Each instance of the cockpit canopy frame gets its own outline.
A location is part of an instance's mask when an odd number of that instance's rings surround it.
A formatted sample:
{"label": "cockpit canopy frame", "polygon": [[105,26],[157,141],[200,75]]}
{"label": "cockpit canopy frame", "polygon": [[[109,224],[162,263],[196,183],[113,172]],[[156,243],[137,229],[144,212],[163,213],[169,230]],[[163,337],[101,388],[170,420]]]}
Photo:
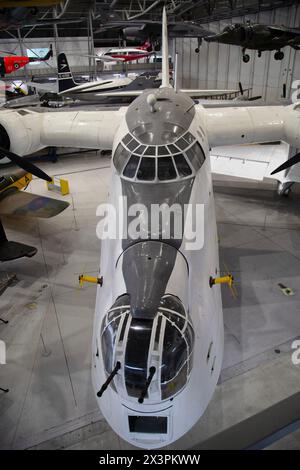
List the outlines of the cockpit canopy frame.
{"label": "cockpit canopy frame", "polygon": [[145,385],[151,367],[155,367],[156,372],[149,388],[145,403],[154,403],[170,399],[182,390],[188,382],[192,366],[192,360],[194,345],[194,330],[190,318],[180,300],[174,295],[166,294],[162,297],[156,317],[151,320],[132,317],[130,313],[130,295],[126,294],[118,298],[103,320],[100,336],[104,366],[107,376],[111,373],[117,360],[121,363],[121,369],[114,381],[114,387],[121,394],[132,400],[139,397]]}
{"label": "cockpit canopy frame", "polygon": [[[140,131],[132,134],[128,133],[122,140],[114,152],[113,162],[118,173],[123,179],[143,183],[158,183],[180,180],[194,177],[205,161],[205,155],[200,145],[195,137],[188,130],[186,133],[178,132],[180,126],[173,124],[173,133],[169,130],[165,145],[151,145],[151,139],[149,139],[149,144],[142,143],[138,140]],[[170,135],[175,135],[178,131],[177,139],[170,142]],[[140,128],[146,126],[141,124]],[[167,123],[169,127],[172,125]]]}

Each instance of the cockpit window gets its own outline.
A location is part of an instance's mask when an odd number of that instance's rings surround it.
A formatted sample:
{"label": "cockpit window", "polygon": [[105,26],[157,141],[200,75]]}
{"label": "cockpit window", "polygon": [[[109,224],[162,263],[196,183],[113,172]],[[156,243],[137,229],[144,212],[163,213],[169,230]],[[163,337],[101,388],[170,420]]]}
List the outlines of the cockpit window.
{"label": "cockpit window", "polygon": [[163,309],[174,310],[172,311],[176,312],[182,317],[186,318],[187,315],[183,305],[179,298],[174,296],[175,295],[165,295],[161,300],[160,304],[160,308]]}
{"label": "cockpit window", "polygon": [[145,154],[147,154],[149,156],[155,156],[156,154],[156,147],[152,146],[149,146],[146,151]]}
{"label": "cockpit window", "polygon": [[191,175],[192,173],[192,171],[185,158],[182,154],[178,154],[174,156],[174,160],[176,165],[179,176],[185,177]]}
{"label": "cockpit window", "polygon": [[141,161],[137,175],[137,179],[146,181],[150,181],[155,179],[155,159],[147,157],[143,157]]}
{"label": "cockpit window", "polygon": [[102,353],[104,364],[105,370],[107,374],[110,374],[113,369],[114,365],[114,358],[113,351],[115,350],[117,334],[119,329],[128,317],[130,310],[130,303],[128,295],[124,295],[118,298],[113,306],[109,311],[104,319],[102,326],[102,333],[101,337]]}
{"label": "cockpit window", "polygon": [[178,149],[175,145],[172,144],[168,146],[169,151],[171,154],[175,154],[178,153],[179,150]]}
{"label": "cockpit window", "polygon": [[132,140],[132,136],[129,134],[128,134],[123,138],[123,142],[125,146]]}
{"label": "cockpit window", "polygon": [[127,148],[132,152],[139,146],[139,143],[134,139],[133,139],[127,144]]}
{"label": "cockpit window", "polygon": [[189,132],[187,132],[184,136],[184,138],[187,142],[189,145],[193,143],[195,139],[194,139],[193,135]]}
{"label": "cockpit window", "polygon": [[[161,374],[162,390],[162,397],[165,399],[174,394],[186,383],[187,377],[187,373],[186,366],[188,354],[188,350],[186,342],[181,332],[174,327],[171,321],[167,321],[165,329]],[[177,376],[183,374],[178,381]]]}
{"label": "cockpit window", "polygon": [[159,146],[158,149],[158,156],[166,155],[170,154],[169,153],[166,146]]}
{"label": "cockpit window", "polygon": [[180,139],[176,142],[176,145],[181,149],[179,150],[183,150],[188,147],[188,144],[185,139],[182,138]]}
{"label": "cockpit window", "polygon": [[141,155],[143,154],[147,147],[143,145],[140,145],[135,151],[136,154]]}
{"label": "cockpit window", "polygon": [[[118,145],[113,158],[114,165],[118,173],[129,179],[140,181],[149,182],[159,181],[164,182],[172,180],[176,180],[190,177],[200,169],[205,160],[205,155],[200,145],[190,132],[186,132],[183,136],[178,138],[175,142],[167,145],[143,145],[135,138],[128,134],[123,138],[122,143]],[[140,132],[146,132],[148,128],[148,124],[143,124],[134,131],[140,136]],[[174,132],[176,126],[166,122],[167,128],[172,128]]]}
{"label": "cockpit window", "polygon": [[140,159],[141,158],[135,155],[131,155],[130,159],[125,168],[123,173],[125,177],[131,178],[135,177],[136,172]]}
{"label": "cockpit window", "polygon": [[157,399],[165,400],[170,398],[180,391],[187,382],[191,371],[194,342],[194,332],[189,316],[179,298],[170,294],[162,296],[156,317],[152,319],[134,318],[130,313],[130,296],[126,294],[118,298],[103,320],[101,331],[101,342],[104,365],[107,376],[111,373],[117,360],[121,363],[121,368],[112,386],[117,388],[119,392],[135,399],[139,398],[144,390],[151,366],[156,371],[145,398],[145,403],[157,402]]}
{"label": "cockpit window", "polygon": [[185,385],[189,371],[189,359],[192,353],[194,338],[194,333],[191,325],[186,316],[183,306],[178,298],[167,294],[162,300],[161,305],[161,312],[167,319],[165,327],[161,373],[161,381],[162,399],[166,399],[175,394]]}
{"label": "cockpit window", "polygon": [[186,154],[193,168],[197,171],[200,169],[203,164],[205,160],[205,156],[201,147],[197,141],[190,149],[186,151]]}
{"label": "cockpit window", "polygon": [[128,159],[130,155],[130,153],[124,148],[122,144],[119,144],[114,154],[113,162],[116,169],[119,173],[121,173],[124,167],[124,166]]}
{"label": "cockpit window", "polygon": [[177,176],[173,161],[171,157],[162,157],[158,159],[158,178],[160,181],[171,180],[176,178]]}

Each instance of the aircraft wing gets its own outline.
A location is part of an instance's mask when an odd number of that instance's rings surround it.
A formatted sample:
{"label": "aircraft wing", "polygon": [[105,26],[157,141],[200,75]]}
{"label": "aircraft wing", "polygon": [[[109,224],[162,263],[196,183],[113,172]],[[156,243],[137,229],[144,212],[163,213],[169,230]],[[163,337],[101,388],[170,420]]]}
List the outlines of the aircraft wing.
{"label": "aircraft wing", "polygon": [[219,90],[215,89],[209,90],[210,89],[205,90],[195,89],[181,89],[180,91],[188,95],[189,97],[194,98],[217,97],[222,97],[230,95],[236,95],[234,96],[240,95],[240,90]]}
{"label": "aircraft wing", "polygon": [[268,28],[274,35],[278,34],[282,35],[283,33],[292,36],[300,36],[300,29],[298,28],[291,28],[283,26],[268,26]]}
{"label": "aircraft wing", "polygon": [[285,141],[296,148],[300,148],[300,102],[289,106],[254,106],[218,108],[203,109],[202,105],[195,105],[196,113],[204,119],[210,148],[228,145],[239,145],[257,143]]}
{"label": "aircraft wing", "polygon": [[288,144],[281,142],[262,145],[252,145],[215,147],[210,151],[211,161],[211,168],[213,173],[217,174],[249,179],[257,181],[261,181],[265,178],[270,178],[275,180],[286,181],[284,174],[271,176],[271,172],[278,167],[288,159],[290,147]]}
{"label": "aircraft wing", "polygon": [[117,58],[107,55],[101,55],[97,56],[98,55],[94,56],[95,59],[100,61],[108,63],[111,62],[124,62],[124,59],[122,58]]}
{"label": "aircraft wing", "polygon": [[68,207],[70,203],[60,200],[36,195],[23,191],[21,191],[16,188],[11,188],[1,193],[0,201],[0,215],[28,216],[42,218],[49,218],[57,215]]}
{"label": "aircraft wing", "polygon": [[76,110],[72,111],[66,111],[63,109],[59,111],[54,111],[36,108],[32,109],[21,108],[17,110],[11,109],[2,109],[0,112],[0,123],[6,130],[10,139],[10,150],[15,153],[21,156],[31,154],[48,146],[82,148],[109,150],[112,149],[114,138],[126,110],[126,108],[121,108],[114,110],[107,109],[91,111]]}
{"label": "aircraft wing", "polygon": [[[218,97],[222,97],[230,95],[237,95],[241,92],[238,90],[204,90],[194,89],[196,90],[190,89],[182,89],[178,91],[180,91],[195,99],[199,98]],[[145,90],[121,90],[119,91],[110,91],[105,93],[105,91],[100,91],[97,96],[110,97],[137,97],[144,93]],[[67,90],[68,93],[73,90]],[[231,104],[232,106],[232,101]]]}
{"label": "aircraft wing", "polygon": [[[128,36],[130,36],[129,32],[132,28],[136,29],[134,33],[138,35],[139,30],[142,34],[143,30],[148,37],[150,32],[151,33],[161,37],[161,31],[162,25],[161,21],[147,20],[147,23],[143,20],[135,20],[129,22],[123,20],[111,21],[107,24],[101,25],[100,29],[96,30],[95,33],[101,33],[108,30],[113,29],[122,29],[126,32],[128,28]],[[204,28],[198,23],[186,21],[182,22],[169,21],[168,24],[169,36],[170,38],[185,37],[199,38],[204,37],[212,33],[212,32]]]}
{"label": "aircraft wing", "polygon": [[15,98],[9,101],[5,102],[2,106],[9,109],[22,107],[27,106],[37,106],[41,104],[40,98],[38,95],[34,94],[35,95],[29,95],[18,98]]}

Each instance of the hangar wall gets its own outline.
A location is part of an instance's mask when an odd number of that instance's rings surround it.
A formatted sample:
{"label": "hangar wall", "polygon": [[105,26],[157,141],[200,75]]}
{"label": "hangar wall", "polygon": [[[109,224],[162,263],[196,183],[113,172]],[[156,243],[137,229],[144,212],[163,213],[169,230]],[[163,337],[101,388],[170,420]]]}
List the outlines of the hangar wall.
{"label": "hangar wall", "polygon": [[[282,93],[283,83],[287,84],[288,98],[293,80],[300,80],[300,53],[289,47],[283,49],[286,58],[281,62],[275,61],[273,52],[264,52],[260,59],[255,51],[248,51],[252,60],[247,64],[243,63],[241,47],[203,42],[199,54],[194,53],[198,43],[196,39],[181,38],[174,40],[178,55],[178,85],[184,88],[236,88],[240,81],[245,88],[253,88],[253,96],[262,95],[264,99],[271,101],[279,99]],[[299,27],[300,21],[300,4],[287,8],[283,8],[265,12],[255,15],[248,15],[218,22],[210,23],[204,26],[215,32],[220,32],[227,24],[250,21],[266,24],[286,25],[292,27]]]}

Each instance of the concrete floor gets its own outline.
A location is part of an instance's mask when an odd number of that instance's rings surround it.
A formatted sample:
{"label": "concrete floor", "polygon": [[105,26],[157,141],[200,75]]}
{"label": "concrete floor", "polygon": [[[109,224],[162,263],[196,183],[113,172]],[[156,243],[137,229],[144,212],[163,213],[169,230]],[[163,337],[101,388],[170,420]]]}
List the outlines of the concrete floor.
{"label": "concrete floor", "polygon": [[300,430],[298,430],[283,438],[277,442],[267,447],[266,450],[299,450],[300,448]]}
{"label": "concrete floor", "polygon": [[[36,246],[39,250],[35,258],[15,261],[1,266],[2,271],[17,274],[18,282],[7,289],[0,298],[0,317],[10,321],[8,325],[0,324],[0,338],[7,343],[7,365],[0,367],[0,387],[9,388],[9,394],[0,393],[0,449],[22,448],[126,449],[133,448],[114,434],[103,419],[98,409],[91,384],[90,367],[92,325],[96,290],[92,284],[78,289],[78,275],[83,272],[93,275],[98,271],[100,255],[100,243],[95,234],[97,205],[107,198],[110,159],[90,154],[61,159],[57,164],[45,163],[41,166],[51,174],[62,175],[70,181],[72,195],[65,198],[72,204],[64,213],[51,220],[26,220],[7,218],[3,220],[9,238]],[[300,197],[297,191],[288,199],[279,199],[274,191],[273,183],[256,184],[219,178],[215,182],[215,191],[222,269],[232,271],[237,279],[238,299],[233,298],[227,288],[223,290],[225,333],[225,350],[222,374],[214,396],[204,416],[189,433],[169,448],[184,449],[203,444],[218,432],[225,430],[300,390],[300,366],[294,366],[291,361],[291,345],[294,339],[300,336]],[[34,180],[29,187],[32,192],[47,194],[44,181]],[[294,297],[285,297],[278,287],[279,282],[295,290]],[[289,440],[289,448],[300,449],[299,436]]]}

